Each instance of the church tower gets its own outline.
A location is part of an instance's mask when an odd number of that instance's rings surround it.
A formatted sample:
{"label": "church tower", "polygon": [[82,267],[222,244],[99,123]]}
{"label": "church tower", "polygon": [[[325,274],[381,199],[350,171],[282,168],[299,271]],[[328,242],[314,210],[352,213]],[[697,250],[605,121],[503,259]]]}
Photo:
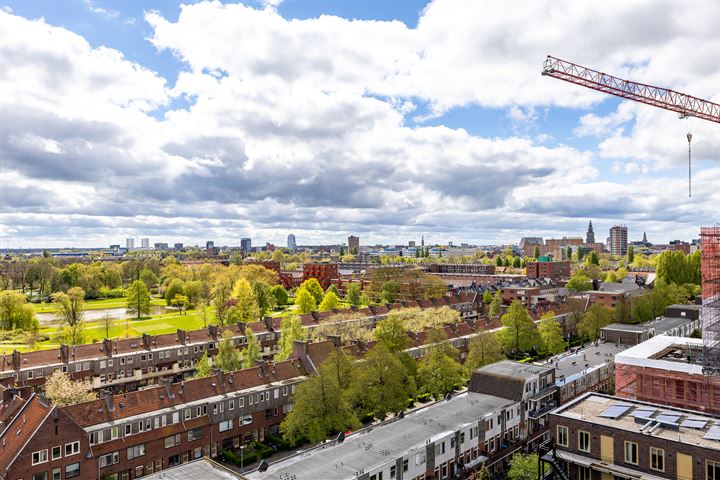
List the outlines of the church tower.
{"label": "church tower", "polygon": [[595,243],[594,231],[593,230],[592,222],[590,220],[586,236],[586,243]]}

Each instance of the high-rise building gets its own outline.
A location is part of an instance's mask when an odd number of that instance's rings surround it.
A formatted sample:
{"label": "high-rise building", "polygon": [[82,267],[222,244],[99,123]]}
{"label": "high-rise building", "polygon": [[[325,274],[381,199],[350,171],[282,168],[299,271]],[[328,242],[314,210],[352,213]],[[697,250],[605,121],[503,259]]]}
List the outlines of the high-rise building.
{"label": "high-rise building", "polygon": [[592,224],[590,220],[586,235],[586,243],[590,244],[591,243],[595,243],[595,239],[594,232]]}
{"label": "high-rise building", "polygon": [[184,247],[183,243],[175,243],[174,246],[174,250],[178,251],[183,249]]}
{"label": "high-rise building", "polygon": [[251,243],[251,238],[241,238],[241,249],[244,253],[248,253],[250,252],[252,248]]}
{"label": "high-rise building", "polygon": [[359,253],[360,241],[359,237],[350,235],[348,238],[348,248],[350,253],[355,254]]}
{"label": "high-rise building", "polygon": [[206,241],[206,250],[208,250],[214,248],[214,241]]}
{"label": "high-rise building", "polygon": [[610,230],[610,234],[608,247],[610,251],[611,255],[619,256],[623,256],[627,254],[627,247],[628,231],[626,226],[622,225],[615,225]]}
{"label": "high-rise building", "polygon": [[409,241],[408,244],[409,247],[416,247],[416,242],[414,241]]}
{"label": "high-rise building", "polygon": [[150,244],[149,243],[149,238],[141,238],[141,248],[144,249],[148,249]]}
{"label": "high-rise building", "polygon": [[169,249],[169,247],[168,243],[164,242],[159,242],[161,243],[155,243],[154,246],[154,250],[159,251],[164,251]]}
{"label": "high-rise building", "polygon": [[290,250],[295,250],[297,249],[296,238],[294,234],[289,234],[287,238],[287,248]]}
{"label": "high-rise building", "polygon": [[126,238],[126,248],[129,250],[131,250],[135,248],[135,243],[134,238]]}

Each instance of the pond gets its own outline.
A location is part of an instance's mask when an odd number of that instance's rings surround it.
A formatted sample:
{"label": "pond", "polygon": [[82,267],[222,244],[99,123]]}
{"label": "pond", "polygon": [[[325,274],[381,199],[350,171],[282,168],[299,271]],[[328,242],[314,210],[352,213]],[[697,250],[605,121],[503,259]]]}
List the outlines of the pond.
{"label": "pond", "polygon": [[[129,313],[126,308],[119,307],[121,308],[111,308],[86,310],[84,314],[84,321],[95,321],[104,319],[106,316],[113,320],[133,317],[134,315]],[[58,320],[58,313],[52,312],[36,312],[36,317],[41,325],[56,323]],[[165,306],[151,305],[150,308],[150,315],[158,315],[170,311]]]}

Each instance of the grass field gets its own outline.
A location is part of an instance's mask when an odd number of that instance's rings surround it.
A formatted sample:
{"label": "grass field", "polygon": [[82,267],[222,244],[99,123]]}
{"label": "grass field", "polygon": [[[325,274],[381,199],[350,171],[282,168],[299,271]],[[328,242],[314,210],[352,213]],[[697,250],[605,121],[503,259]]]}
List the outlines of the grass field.
{"label": "grass field", "polygon": [[[126,298],[110,298],[112,299],[88,300],[84,303],[87,310],[92,310],[110,308],[121,308],[126,306]],[[30,304],[36,312],[50,313],[58,311],[56,303],[44,303]],[[151,298],[151,305],[156,305],[158,306],[166,304],[165,300],[160,298]]]}

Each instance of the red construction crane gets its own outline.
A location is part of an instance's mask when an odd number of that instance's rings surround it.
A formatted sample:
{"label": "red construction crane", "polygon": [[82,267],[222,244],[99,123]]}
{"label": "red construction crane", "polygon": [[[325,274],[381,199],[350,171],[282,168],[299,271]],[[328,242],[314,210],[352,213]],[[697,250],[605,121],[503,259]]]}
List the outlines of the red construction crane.
{"label": "red construction crane", "polygon": [[[542,74],[599,91],[676,112],[683,118],[688,117],[695,117],[714,122],[720,123],[720,105],[712,102],[668,89],[629,81],[559,59],[548,55],[543,66]],[[690,146],[692,135],[689,131],[687,135],[688,145],[688,163],[689,185],[690,190]]]}

